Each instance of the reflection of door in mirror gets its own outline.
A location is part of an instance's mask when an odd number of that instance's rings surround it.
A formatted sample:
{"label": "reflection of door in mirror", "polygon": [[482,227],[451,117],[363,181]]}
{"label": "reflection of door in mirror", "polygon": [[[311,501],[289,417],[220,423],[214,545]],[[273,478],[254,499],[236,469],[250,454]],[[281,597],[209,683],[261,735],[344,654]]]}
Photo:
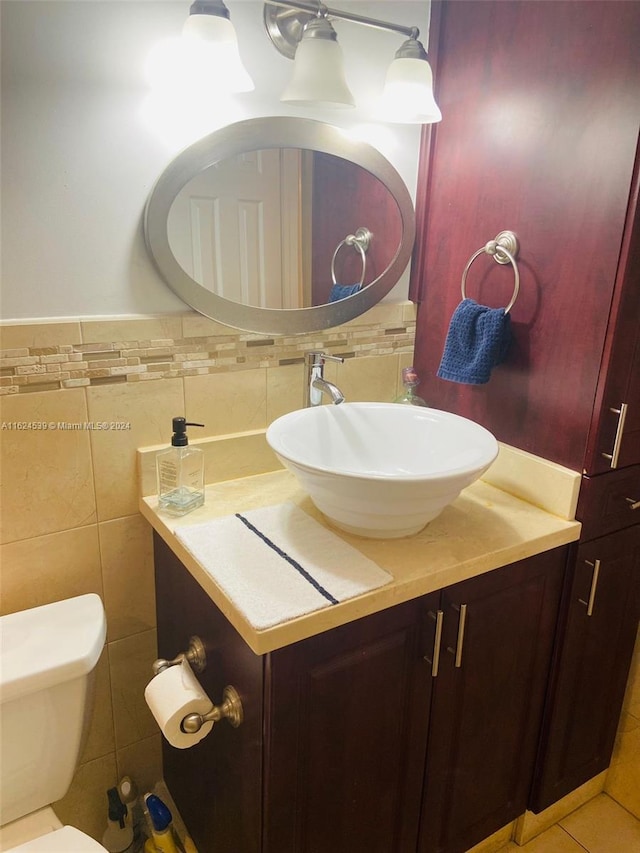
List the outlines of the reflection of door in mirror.
{"label": "reflection of door in mirror", "polygon": [[301,151],[294,149],[267,149],[244,153],[209,167],[190,181],[177,196],[171,207],[168,219],[168,236],[172,252],[184,270],[201,285],[220,296],[233,301],[264,308],[296,308],[305,306],[305,290],[309,290],[310,274],[309,242],[301,238],[304,231],[303,219],[312,213],[298,190],[304,186]]}

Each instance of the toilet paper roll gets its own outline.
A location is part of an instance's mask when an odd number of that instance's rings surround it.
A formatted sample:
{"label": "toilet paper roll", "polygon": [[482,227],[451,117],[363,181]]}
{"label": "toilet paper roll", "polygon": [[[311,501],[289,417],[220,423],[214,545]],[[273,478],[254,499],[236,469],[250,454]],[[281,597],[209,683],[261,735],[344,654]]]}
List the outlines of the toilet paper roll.
{"label": "toilet paper roll", "polygon": [[210,711],[213,704],[200,684],[187,661],[183,660],[181,664],[169,667],[154,677],[147,685],[144,693],[145,699],[164,736],[171,745],[180,749],[186,749],[198,743],[209,733],[214,725],[213,721],[206,721],[198,732],[190,734],[181,730],[181,723],[185,716],[192,713],[203,715]]}

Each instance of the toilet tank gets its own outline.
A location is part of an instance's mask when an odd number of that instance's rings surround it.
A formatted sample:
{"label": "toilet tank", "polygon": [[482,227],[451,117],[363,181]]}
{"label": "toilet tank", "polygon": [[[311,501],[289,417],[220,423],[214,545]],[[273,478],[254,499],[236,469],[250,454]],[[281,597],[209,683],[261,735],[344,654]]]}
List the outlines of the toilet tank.
{"label": "toilet tank", "polygon": [[85,713],[90,705],[92,674],[105,642],[106,622],[103,605],[98,594],[88,594],[0,617],[0,812],[0,824],[4,824],[58,800],[67,792],[75,770],[83,741]]}

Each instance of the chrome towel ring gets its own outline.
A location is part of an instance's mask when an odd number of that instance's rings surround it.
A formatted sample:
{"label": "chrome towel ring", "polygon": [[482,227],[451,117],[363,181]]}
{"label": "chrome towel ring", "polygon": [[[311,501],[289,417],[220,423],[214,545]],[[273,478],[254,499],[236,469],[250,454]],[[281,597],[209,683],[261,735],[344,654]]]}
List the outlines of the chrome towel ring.
{"label": "chrome towel ring", "polygon": [[491,255],[497,263],[504,264],[511,263],[514,273],[514,289],[512,297],[505,309],[505,314],[509,313],[515,302],[519,293],[520,279],[518,267],[515,259],[518,253],[519,247],[518,240],[514,232],[506,230],[499,233],[494,240],[490,240],[486,245],[474,253],[466,264],[462,276],[461,288],[462,298],[466,300],[466,279],[469,269],[476,258],[483,254]]}
{"label": "chrome towel ring", "polygon": [[353,248],[359,252],[362,260],[362,272],[358,286],[361,288],[364,282],[366,267],[366,254],[373,236],[369,229],[365,227],[361,227],[353,234],[347,235],[347,237],[339,243],[334,252],[331,263],[331,276],[333,285],[337,284],[335,272],[335,264],[336,258],[340,250],[344,246],[348,246]]}

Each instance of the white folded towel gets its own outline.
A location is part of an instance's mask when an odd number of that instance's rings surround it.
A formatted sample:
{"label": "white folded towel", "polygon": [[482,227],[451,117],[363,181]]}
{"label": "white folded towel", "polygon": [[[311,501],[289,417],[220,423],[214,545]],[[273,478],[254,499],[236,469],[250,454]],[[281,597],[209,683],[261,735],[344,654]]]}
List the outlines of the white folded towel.
{"label": "white folded towel", "polygon": [[255,628],[264,629],[359,595],[384,585],[392,580],[392,576],[291,503],[285,503],[223,517],[200,524],[175,528],[175,534]]}

